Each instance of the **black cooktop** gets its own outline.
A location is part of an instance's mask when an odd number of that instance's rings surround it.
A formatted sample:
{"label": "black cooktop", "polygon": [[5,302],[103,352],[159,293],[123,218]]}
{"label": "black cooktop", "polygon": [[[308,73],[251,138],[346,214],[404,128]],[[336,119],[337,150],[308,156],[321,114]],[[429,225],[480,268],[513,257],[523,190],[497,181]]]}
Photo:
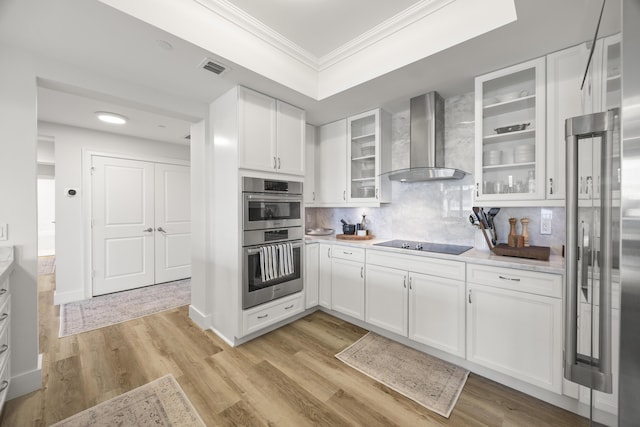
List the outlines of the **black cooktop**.
{"label": "black cooktop", "polygon": [[459,255],[473,248],[470,246],[466,246],[435,243],[414,241],[402,240],[393,240],[385,242],[379,243],[373,245],[415,250],[440,253],[454,255]]}

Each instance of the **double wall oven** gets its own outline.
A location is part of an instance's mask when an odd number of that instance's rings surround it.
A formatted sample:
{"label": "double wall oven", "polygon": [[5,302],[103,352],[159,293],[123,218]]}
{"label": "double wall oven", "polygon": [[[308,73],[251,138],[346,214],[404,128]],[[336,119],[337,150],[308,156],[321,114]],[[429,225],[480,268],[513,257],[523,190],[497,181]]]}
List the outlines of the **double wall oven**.
{"label": "double wall oven", "polygon": [[272,180],[249,177],[244,177],[242,181],[243,205],[243,257],[242,268],[243,282],[242,304],[245,309],[288,295],[301,291],[303,287],[303,210],[302,182]]}

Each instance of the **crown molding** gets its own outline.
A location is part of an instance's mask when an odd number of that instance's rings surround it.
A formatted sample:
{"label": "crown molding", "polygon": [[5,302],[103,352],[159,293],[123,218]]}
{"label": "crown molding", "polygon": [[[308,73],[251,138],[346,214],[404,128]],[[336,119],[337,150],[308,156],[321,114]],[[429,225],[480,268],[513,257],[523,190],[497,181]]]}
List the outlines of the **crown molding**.
{"label": "crown molding", "polygon": [[422,0],[327,54],[319,58],[231,3],[227,0],[192,0],[227,20],[233,24],[268,43],[298,61],[319,72],[334,65],[359,52],[371,46],[410,25],[428,16],[456,0]]}

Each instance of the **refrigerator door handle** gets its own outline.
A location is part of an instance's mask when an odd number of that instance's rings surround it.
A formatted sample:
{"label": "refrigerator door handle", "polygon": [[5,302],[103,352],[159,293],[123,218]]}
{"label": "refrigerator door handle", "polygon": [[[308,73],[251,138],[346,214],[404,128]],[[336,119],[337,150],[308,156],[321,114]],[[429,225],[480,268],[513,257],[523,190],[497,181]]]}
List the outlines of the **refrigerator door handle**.
{"label": "refrigerator door handle", "polygon": [[[608,393],[612,393],[611,344],[611,299],[612,239],[612,188],[611,184],[613,131],[616,111],[610,111],[605,113],[598,113],[567,119],[565,125],[567,172],[566,216],[567,220],[565,310],[564,377],[569,380],[596,390]],[[598,242],[594,240],[595,230],[593,224],[583,222],[579,228],[578,196],[580,184],[578,176],[578,165],[580,141],[584,139],[601,137],[601,145],[600,220],[599,248],[595,246]],[[588,291],[589,260],[598,253],[599,262],[600,284],[599,337],[594,337],[598,342],[598,359],[588,355],[579,354],[577,341],[578,317],[578,286],[584,292]],[[594,195],[593,188],[589,191],[588,187],[593,185],[593,179],[589,176],[587,180],[587,194]],[[580,256],[582,265],[580,282],[578,260]],[[592,274],[595,274],[595,265],[592,265]],[[588,147],[592,144],[581,144]]]}

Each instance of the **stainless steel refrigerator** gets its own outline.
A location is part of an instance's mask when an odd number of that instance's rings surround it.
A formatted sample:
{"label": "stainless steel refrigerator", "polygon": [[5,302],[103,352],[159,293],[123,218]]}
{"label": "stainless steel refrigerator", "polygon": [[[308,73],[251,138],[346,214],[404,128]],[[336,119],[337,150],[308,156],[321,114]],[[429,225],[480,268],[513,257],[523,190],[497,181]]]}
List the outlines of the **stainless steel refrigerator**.
{"label": "stainless steel refrigerator", "polygon": [[567,169],[567,216],[564,371],[565,378],[581,385],[580,400],[590,406],[590,416],[595,424],[630,426],[640,426],[640,24],[640,0],[622,0],[621,108],[568,119],[566,123]]}

